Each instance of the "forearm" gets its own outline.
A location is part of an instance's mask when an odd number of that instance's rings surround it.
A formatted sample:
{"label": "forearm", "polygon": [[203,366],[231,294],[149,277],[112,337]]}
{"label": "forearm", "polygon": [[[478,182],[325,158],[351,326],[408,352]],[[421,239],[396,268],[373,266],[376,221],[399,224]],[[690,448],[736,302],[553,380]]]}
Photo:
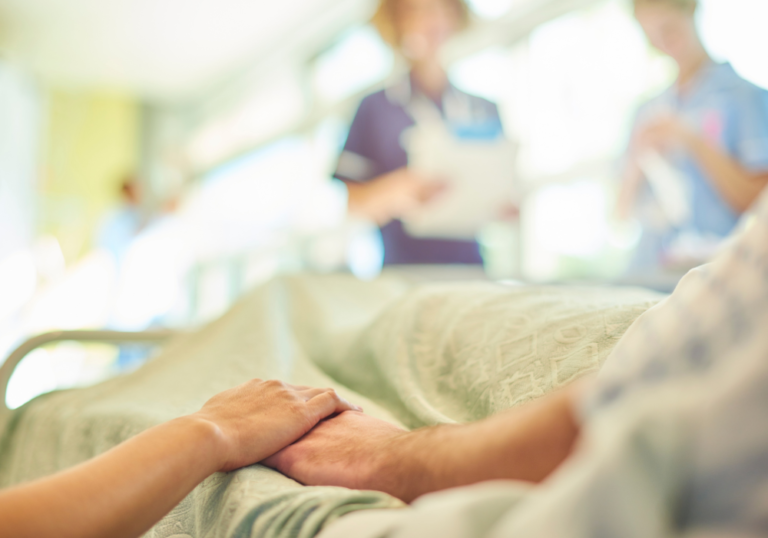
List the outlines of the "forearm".
{"label": "forearm", "polygon": [[566,389],[525,406],[508,411],[473,424],[428,428],[405,434],[391,440],[388,447],[382,451],[381,461],[376,472],[376,487],[409,502],[422,494],[492,479],[513,479],[534,482],[543,480],[568,457],[580,430],[572,409],[572,389]]}
{"label": "forearm", "polygon": [[629,219],[632,214],[643,177],[640,169],[634,161],[630,160],[623,174],[615,211],[615,217],[619,220],[623,221]]}
{"label": "forearm", "polygon": [[230,471],[264,460],[302,437],[320,421],[331,415],[360,409],[339,397],[333,390],[292,385],[273,380],[254,379],[214,396],[196,413],[153,428],[125,442],[102,455],[69,470],[31,483],[0,491],[0,530],[3,536],[45,538],[96,538],[100,537],[127,538],[140,536],[172,509],[201,481],[216,471]]}
{"label": "forearm", "polygon": [[82,538],[108,536],[115,538],[140,536],[182,500],[196,485],[220,466],[216,427],[205,421],[186,417],[152,428],[96,458],[59,474],[0,492],[0,519],[4,532],[13,537],[56,538]]}
{"label": "forearm", "polygon": [[746,170],[731,157],[705,140],[697,136],[692,136],[687,144],[693,156],[730,207],[739,214],[746,211],[757,198],[768,182],[768,175],[757,175]]}

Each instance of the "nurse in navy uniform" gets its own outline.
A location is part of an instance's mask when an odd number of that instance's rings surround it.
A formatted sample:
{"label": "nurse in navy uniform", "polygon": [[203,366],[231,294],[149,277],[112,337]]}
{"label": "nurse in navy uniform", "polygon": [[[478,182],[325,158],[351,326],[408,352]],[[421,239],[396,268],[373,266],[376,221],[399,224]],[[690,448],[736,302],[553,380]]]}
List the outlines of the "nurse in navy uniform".
{"label": "nurse in navy uniform", "polygon": [[379,224],[384,246],[384,264],[482,264],[478,245],[475,241],[417,238],[408,234],[399,218],[429,202],[442,188],[438,178],[425,177],[408,168],[408,157],[403,145],[403,133],[415,125],[419,113],[438,114],[458,138],[491,140],[503,136],[498,110],[494,103],[461,91],[450,83],[438,57],[442,44],[468,24],[469,12],[464,0],[382,0],[373,21],[383,38],[400,52],[410,65],[409,74],[387,88],[364,98],[353,120],[344,149],[339,159],[335,177],[345,182],[348,188],[350,211],[365,215]]}

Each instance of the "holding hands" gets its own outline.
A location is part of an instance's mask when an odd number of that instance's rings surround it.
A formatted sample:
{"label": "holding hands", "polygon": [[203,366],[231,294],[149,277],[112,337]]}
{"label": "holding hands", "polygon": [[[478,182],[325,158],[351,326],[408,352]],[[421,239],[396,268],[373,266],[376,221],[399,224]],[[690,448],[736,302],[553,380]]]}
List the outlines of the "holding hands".
{"label": "holding hands", "polygon": [[230,471],[263,460],[302,437],[324,418],[349,410],[362,411],[359,407],[351,404],[339,396],[334,390],[292,385],[278,381],[264,381],[256,379],[219,394],[210,399],[200,411],[189,417],[211,425],[216,441],[218,471]]}
{"label": "holding hands", "polygon": [[321,422],[299,441],[279,451],[261,463],[273,468],[307,485],[328,485],[359,489],[374,489],[400,496],[397,486],[401,478],[386,470],[396,457],[400,442],[408,432],[392,424],[361,413],[349,412]]}
{"label": "holding hands", "polygon": [[649,150],[654,150],[662,152],[683,149],[687,149],[691,147],[697,135],[680,117],[670,114],[653,120],[641,127],[634,140],[634,151],[637,156]]}
{"label": "holding hands", "polygon": [[339,397],[333,389],[319,389],[256,379],[214,396],[198,412],[175,419],[147,430],[89,461],[45,478],[0,490],[0,533],[4,536],[44,538],[132,538],[143,535],[206,477],[217,471],[229,471],[261,461],[301,438],[323,419],[337,413],[360,409]]}

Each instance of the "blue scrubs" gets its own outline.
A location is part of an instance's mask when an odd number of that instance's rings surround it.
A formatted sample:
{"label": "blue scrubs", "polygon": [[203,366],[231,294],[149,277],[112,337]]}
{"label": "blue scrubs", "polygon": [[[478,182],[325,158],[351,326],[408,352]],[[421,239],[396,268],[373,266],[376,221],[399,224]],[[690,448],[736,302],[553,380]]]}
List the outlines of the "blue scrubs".
{"label": "blue scrubs", "polygon": [[[408,162],[407,154],[401,143],[401,135],[416,123],[408,110],[416,95],[423,96],[409,76],[402,81],[385,90],[370,95],[363,99],[355,116],[334,176],[343,181],[368,181],[378,176],[406,166]],[[384,264],[482,264],[478,243],[473,241],[415,238],[407,233],[401,221],[395,220],[381,228],[384,250]],[[500,119],[496,105],[484,99],[464,93],[450,85],[441,102],[432,102],[457,137],[491,139],[503,136]]]}
{"label": "blue scrubs", "polygon": [[[676,84],[640,108],[635,123],[635,131],[661,115],[673,113],[712,144],[731,156],[747,169],[756,172],[768,172],[768,92],[741,78],[729,64],[711,64],[703,69],[686,92],[681,94]],[[740,215],[728,205],[706,173],[690,155],[682,150],[665,156],[688,180],[691,214],[690,221],[677,229],[654,229],[653,223],[643,222],[644,230],[636,258],[635,269],[648,268],[658,265],[660,257],[679,232],[686,231],[718,238],[725,238],[734,230]],[[649,192],[643,193],[647,200]]]}

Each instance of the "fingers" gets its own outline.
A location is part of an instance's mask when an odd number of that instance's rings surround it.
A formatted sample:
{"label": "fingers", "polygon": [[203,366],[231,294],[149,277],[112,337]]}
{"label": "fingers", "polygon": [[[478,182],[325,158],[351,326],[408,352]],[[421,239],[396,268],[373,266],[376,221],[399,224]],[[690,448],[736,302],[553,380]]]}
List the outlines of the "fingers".
{"label": "fingers", "polygon": [[302,385],[297,385],[288,383],[284,384],[289,388],[298,392],[305,391],[313,389],[313,387]]}
{"label": "fingers", "polygon": [[320,420],[332,414],[350,410],[362,411],[361,407],[351,404],[343,398],[338,395],[333,388],[318,388],[301,385],[296,385],[283,382],[276,380],[263,381],[259,379],[254,379],[249,383],[264,384],[271,385],[285,391],[292,392],[305,401],[313,416],[319,417],[315,420]]}
{"label": "fingers", "polygon": [[432,183],[425,184],[419,194],[420,200],[423,204],[429,202],[443,193],[449,189],[449,185],[444,182],[430,182]]}
{"label": "fingers", "polygon": [[327,388],[312,388],[308,387],[305,389],[297,392],[307,401],[323,393],[333,391],[333,389]]}
{"label": "fingers", "polygon": [[307,402],[307,407],[315,420],[319,421],[331,415],[347,411],[363,411],[360,407],[352,404],[342,398],[333,390],[327,389],[319,394]]}

